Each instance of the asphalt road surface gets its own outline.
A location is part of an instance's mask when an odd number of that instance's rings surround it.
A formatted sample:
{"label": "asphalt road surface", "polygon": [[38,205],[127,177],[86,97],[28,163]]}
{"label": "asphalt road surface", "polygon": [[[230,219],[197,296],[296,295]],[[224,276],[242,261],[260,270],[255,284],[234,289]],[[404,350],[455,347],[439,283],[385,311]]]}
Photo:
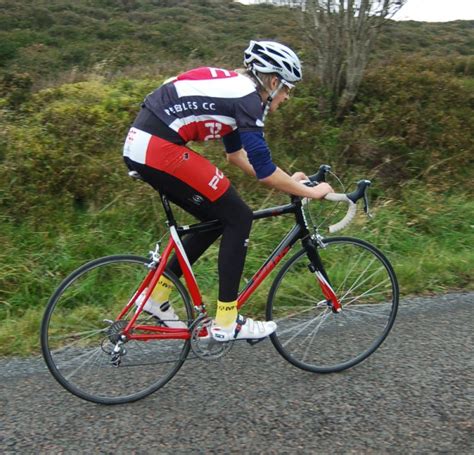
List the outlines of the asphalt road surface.
{"label": "asphalt road surface", "polygon": [[460,293],[427,298],[416,298],[402,301],[395,327],[381,348],[363,363],[345,372],[331,375],[317,375],[300,370],[285,362],[268,340],[254,347],[239,342],[223,361],[210,363],[190,359],[167,386],[145,399],[128,405],[106,406],[86,402],[65,391],[50,375],[41,359],[0,359],[0,453],[130,454],[175,453],[300,453],[333,454],[425,453],[474,454],[474,363],[473,359],[474,293]]}

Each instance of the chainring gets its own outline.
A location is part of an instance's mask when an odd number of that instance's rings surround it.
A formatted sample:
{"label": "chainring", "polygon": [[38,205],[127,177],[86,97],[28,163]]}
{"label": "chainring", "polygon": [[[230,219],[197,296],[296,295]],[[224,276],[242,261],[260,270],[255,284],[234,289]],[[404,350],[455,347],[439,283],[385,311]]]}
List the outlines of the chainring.
{"label": "chainring", "polygon": [[198,318],[193,324],[193,327],[191,333],[191,348],[194,354],[199,358],[203,360],[210,361],[218,360],[227,354],[233,346],[234,341],[224,342],[219,342],[214,340],[210,332],[213,319],[206,316]]}

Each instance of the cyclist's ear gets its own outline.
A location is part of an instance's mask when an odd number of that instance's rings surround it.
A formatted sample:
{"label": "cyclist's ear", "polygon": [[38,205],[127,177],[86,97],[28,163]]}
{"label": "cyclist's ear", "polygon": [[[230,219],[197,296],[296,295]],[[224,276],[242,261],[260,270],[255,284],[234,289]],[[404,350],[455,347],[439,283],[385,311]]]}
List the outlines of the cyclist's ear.
{"label": "cyclist's ear", "polygon": [[274,90],[279,86],[280,82],[280,80],[277,75],[272,75],[271,80],[271,89]]}

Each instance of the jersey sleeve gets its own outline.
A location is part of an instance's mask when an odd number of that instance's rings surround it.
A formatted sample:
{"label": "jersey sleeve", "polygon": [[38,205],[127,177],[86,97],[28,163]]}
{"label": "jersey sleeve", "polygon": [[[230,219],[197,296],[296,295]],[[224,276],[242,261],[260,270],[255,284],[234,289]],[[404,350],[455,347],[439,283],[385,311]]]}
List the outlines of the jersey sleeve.
{"label": "jersey sleeve", "polygon": [[243,147],[247,153],[249,161],[256,173],[258,179],[262,179],[268,177],[275,172],[277,168],[275,164],[273,163],[270,150],[263,136],[263,132],[255,131],[245,131],[240,133],[241,140]]}
{"label": "jersey sleeve", "polygon": [[261,99],[257,92],[254,92],[241,98],[235,108],[235,119],[237,127],[240,132],[257,131],[262,132],[264,125],[262,117],[263,117],[263,108]]}
{"label": "jersey sleeve", "polygon": [[239,130],[235,130],[230,133],[226,135],[222,138],[226,153],[233,153],[241,149],[242,145]]}

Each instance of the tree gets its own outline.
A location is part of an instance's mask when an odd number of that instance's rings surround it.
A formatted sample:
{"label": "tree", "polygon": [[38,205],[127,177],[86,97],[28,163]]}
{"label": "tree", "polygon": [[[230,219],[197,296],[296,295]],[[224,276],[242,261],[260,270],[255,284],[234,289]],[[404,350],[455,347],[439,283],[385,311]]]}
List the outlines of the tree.
{"label": "tree", "polygon": [[325,95],[320,98],[321,106],[324,110],[334,113],[338,119],[342,119],[347,114],[353,103],[363,76],[374,42],[383,23],[402,7],[408,0],[302,0],[300,4],[304,29],[311,43],[311,47],[314,52],[317,73]]}

